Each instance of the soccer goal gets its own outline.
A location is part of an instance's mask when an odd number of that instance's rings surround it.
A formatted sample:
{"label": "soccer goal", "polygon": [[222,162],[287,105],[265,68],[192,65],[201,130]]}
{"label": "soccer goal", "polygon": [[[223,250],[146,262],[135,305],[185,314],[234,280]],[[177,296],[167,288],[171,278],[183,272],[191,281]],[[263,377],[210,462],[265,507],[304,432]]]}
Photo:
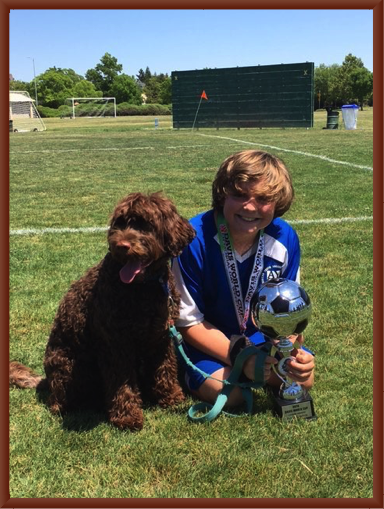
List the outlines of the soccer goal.
{"label": "soccer goal", "polygon": [[72,118],[83,117],[91,118],[108,117],[116,117],[116,101],[115,97],[86,98],[82,97],[74,98],[75,97],[66,99],[67,104],[70,102],[72,110]]}
{"label": "soccer goal", "polygon": [[16,132],[42,131],[46,130],[46,126],[41,118],[35,105],[35,101],[31,98],[28,92],[24,91],[9,91],[9,132]]}

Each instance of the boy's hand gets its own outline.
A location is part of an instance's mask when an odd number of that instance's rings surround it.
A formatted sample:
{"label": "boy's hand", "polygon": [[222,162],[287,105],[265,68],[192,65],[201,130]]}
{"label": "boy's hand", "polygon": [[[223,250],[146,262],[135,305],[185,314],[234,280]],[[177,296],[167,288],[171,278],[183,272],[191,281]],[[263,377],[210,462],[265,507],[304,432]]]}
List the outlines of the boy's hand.
{"label": "boy's hand", "polygon": [[[244,364],[243,368],[243,372],[248,379],[254,380],[255,365],[256,355],[252,355],[252,356],[248,358]],[[264,381],[267,382],[271,375],[272,369],[272,364],[276,364],[279,362],[273,357],[267,356],[265,360],[264,367]]]}

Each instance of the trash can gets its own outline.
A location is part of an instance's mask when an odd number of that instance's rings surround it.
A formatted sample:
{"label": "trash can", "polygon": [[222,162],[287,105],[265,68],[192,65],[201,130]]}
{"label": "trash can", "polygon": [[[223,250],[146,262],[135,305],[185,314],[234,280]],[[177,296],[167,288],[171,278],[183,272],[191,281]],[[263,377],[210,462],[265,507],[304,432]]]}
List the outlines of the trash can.
{"label": "trash can", "polygon": [[345,128],[345,129],[349,130],[356,129],[357,123],[357,116],[359,108],[356,104],[351,104],[353,105],[343,105],[342,108],[342,115]]}
{"label": "trash can", "polygon": [[9,120],[9,132],[13,132],[13,120]]}
{"label": "trash can", "polygon": [[338,129],[339,119],[339,112],[337,111],[328,111],[327,114],[327,125],[326,129]]}

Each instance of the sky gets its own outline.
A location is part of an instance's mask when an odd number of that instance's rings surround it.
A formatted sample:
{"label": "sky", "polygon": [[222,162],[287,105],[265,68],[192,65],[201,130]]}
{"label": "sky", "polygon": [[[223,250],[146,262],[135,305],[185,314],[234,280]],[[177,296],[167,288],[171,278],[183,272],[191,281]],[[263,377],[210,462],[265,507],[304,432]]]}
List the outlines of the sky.
{"label": "sky", "polygon": [[86,71],[95,67],[105,53],[111,53],[123,67],[123,73],[133,76],[148,66],[152,74],[166,73],[170,75],[172,71],[248,66],[313,62],[315,66],[336,64],[341,65],[346,55],[351,54],[361,59],[368,70],[373,71],[373,10],[352,10],[248,10],[175,10],[129,10],[40,10],[12,9],[10,13],[10,72],[15,79],[28,82],[51,67],[72,69],[78,74],[85,76]]}

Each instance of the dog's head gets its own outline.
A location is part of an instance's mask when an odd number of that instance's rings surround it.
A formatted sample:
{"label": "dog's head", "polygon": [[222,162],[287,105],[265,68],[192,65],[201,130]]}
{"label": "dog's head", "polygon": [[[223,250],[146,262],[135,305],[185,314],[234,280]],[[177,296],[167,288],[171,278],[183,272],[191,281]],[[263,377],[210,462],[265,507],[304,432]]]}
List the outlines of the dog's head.
{"label": "dog's head", "polygon": [[196,234],[188,221],[179,215],[174,204],[160,193],[145,195],[141,193],[132,193],[124,198],[117,204],[110,221],[110,227],[108,233],[109,248],[113,258],[121,264],[120,277],[123,282],[130,283],[140,274],[151,273],[153,268],[165,263],[171,258],[179,255],[184,248],[189,244]]}

